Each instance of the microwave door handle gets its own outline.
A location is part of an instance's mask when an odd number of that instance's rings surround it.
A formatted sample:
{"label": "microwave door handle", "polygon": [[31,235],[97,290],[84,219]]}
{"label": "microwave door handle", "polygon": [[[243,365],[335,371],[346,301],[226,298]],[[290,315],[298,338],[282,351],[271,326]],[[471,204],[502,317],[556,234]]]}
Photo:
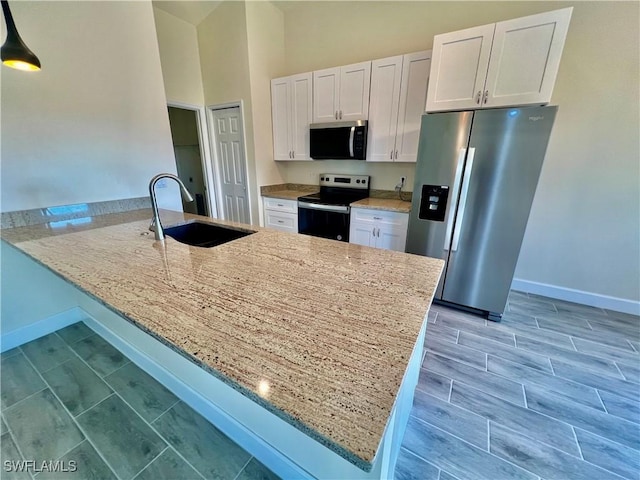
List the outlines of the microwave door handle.
{"label": "microwave door handle", "polygon": [[349,146],[349,154],[350,158],[354,158],[354,144],[355,130],[355,126],[350,127]]}

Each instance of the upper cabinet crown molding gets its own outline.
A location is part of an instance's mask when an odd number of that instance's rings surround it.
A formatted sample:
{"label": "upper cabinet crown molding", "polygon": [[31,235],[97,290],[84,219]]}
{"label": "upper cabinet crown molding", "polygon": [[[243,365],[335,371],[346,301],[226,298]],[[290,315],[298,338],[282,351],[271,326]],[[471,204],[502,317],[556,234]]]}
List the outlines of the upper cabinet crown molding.
{"label": "upper cabinet crown molding", "polygon": [[427,97],[426,111],[436,111],[487,108],[516,105],[549,103],[555,82],[573,8],[562,9],[435,36],[430,77],[430,86]]}
{"label": "upper cabinet crown molding", "polygon": [[309,152],[309,127],[312,117],[312,75],[310,72],[271,80],[272,117],[274,160],[311,160]]}
{"label": "upper cabinet crown molding", "polygon": [[369,96],[371,73],[371,61],[350,65],[313,71],[313,122],[317,123],[368,119],[369,111]]}
{"label": "upper cabinet crown molding", "polygon": [[426,99],[431,57],[431,51],[424,51],[376,60],[372,62],[367,161],[388,162],[416,162],[420,125]]}

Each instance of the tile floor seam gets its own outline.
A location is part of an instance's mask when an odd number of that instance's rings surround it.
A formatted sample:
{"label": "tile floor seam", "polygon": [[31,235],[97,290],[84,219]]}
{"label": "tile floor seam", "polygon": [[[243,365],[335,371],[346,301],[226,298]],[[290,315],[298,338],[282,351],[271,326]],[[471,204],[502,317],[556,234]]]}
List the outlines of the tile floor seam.
{"label": "tile floor seam", "polygon": [[611,415],[608,411],[604,402],[600,394],[599,389],[595,388],[594,389],[596,392],[596,394],[604,410],[604,412]]}
{"label": "tile floor seam", "polygon": [[575,429],[577,427],[573,426],[572,425],[571,429],[573,433],[574,438],[578,448],[578,451],[582,460],[585,460],[584,457],[582,450],[582,448],[578,440],[577,435]]}
{"label": "tile floor seam", "polygon": [[[430,426],[446,434],[455,438],[460,441],[465,443],[470,446],[490,455],[500,461],[504,462],[513,466],[518,469],[523,470],[535,476],[536,474],[508,460],[501,458],[494,454],[490,450],[484,450],[473,444],[457,436],[450,433],[445,430],[417,417],[410,415],[414,418],[419,422]],[[411,452],[423,460],[428,463],[433,463],[426,459],[422,457],[416,452]],[[444,470],[436,465],[435,465],[442,470]]]}
{"label": "tile floor seam", "polygon": [[[505,428],[507,428],[531,440],[556,449],[569,455],[576,457],[576,455],[538,439],[531,437],[527,433],[523,433],[513,427],[511,427],[498,420],[492,420],[486,417],[488,421]],[[528,407],[524,407],[499,398],[485,392],[482,392],[488,395],[493,396],[508,404],[521,408],[525,408],[530,411],[551,420],[551,421],[566,425],[571,429],[575,426],[565,421],[551,416]],[[479,416],[484,417],[483,415],[456,403],[448,402],[452,405],[466,411]],[[465,384],[463,381],[458,383],[472,389],[475,387]],[[524,393],[524,385],[522,385],[523,389],[523,394],[525,397],[525,403],[527,403],[526,396]],[[438,427],[445,431],[442,427]],[[425,420],[422,421],[429,423]],[[611,441],[613,440],[605,439]]]}
{"label": "tile floor seam", "polygon": [[134,475],[131,478],[131,480],[136,480],[137,477],[146,469],[157,459],[167,450],[169,449],[169,445],[167,444],[164,449],[163,449],[152,459]]}
{"label": "tile floor seam", "polygon": [[[36,372],[55,398],[60,404],[61,408],[68,414],[71,420],[76,427],[81,432],[84,437],[93,448],[99,457],[100,457],[107,467],[114,475],[117,479],[122,480],[117,474],[115,469],[111,465],[99,450],[92,440],[90,439],[85,430],[71,413],[46,380],[29,359],[25,356]],[[109,398],[110,396],[106,397]]]}
{"label": "tile floor seam", "polygon": [[[7,433],[8,433],[13,444],[18,452],[20,456],[20,460],[25,461],[27,460],[21,448],[18,443],[12,430],[9,424],[5,421],[5,425],[7,429]],[[32,472],[27,471],[28,475],[33,479],[34,477],[35,476],[30,473]],[[4,463],[4,458],[3,461]]]}
{"label": "tile floor seam", "polygon": [[[613,362],[613,363],[623,379],[628,382],[630,382],[630,381],[624,374],[618,365],[616,361]],[[632,382],[630,383],[634,383],[636,382]]]}
{"label": "tile floor seam", "polygon": [[[607,374],[605,370],[599,370],[591,368],[590,366],[582,362],[572,360],[556,355],[546,355],[551,361],[556,360],[568,364],[575,368],[585,369],[596,374],[607,376],[615,379],[627,381],[613,360],[603,359],[597,356],[596,359],[605,361],[613,365],[620,376],[615,376]],[[582,353],[584,352],[567,350],[568,352],[595,357],[595,355]],[[535,353],[525,348],[516,347],[526,352]],[[537,341],[525,335],[521,335],[522,337]],[[553,347],[562,348],[549,344]],[[539,342],[543,344],[547,342]]]}
{"label": "tile floor seam", "polygon": [[627,342],[631,347],[634,352],[639,353],[636,349],[634,345],[627,339],[625,339]]}
{"label": "tile floor seam", "polygon": [[453,386],[455,380],[453,379],[451,379],[449,391],[447,402],[450,403],[451,403],[451,398],[452,394]]}
{"label": "tile floor seam", "polygon": [[[49,388],[48,384],[46,383],[45,382],[45,386],[41,389],[33,393],[32,393],[18,401],[7,407],[4,407],[3,411],[11,410],[15,406],[20,404],[36,395]],[[38,373],[37,370],[36,373]]]}
{"label": "tile floor seam", "polygon": [[574,350],[577,352],[578,350],[575,344],[573,336],[569,335],[569,339],[571,344],[572,345]]}
{"label": "tile floor seam", "polygon": [[238,478],[245,469],[250,462],[250,461],[255,457],[251,456],[250,457],[240,470],[235,476],[233,480],[237,480]]}
{"label": "tile floor seam", "polygon": [[[153,423],[179,403],[182,400],[176,396],[177,400],[170,406],[154,418],[153,420],[152,420],[147,421],[151,424]],[[174,393],[172,392],[171,392],[172,394]]]}
{"label": "tile floor seam", "polygon": [[[574,455],[569,454],[562,450],[547,444],[538,441],[538,443],[541,443],[549,448],[557,451],[571,456],[577,458],[588,465],[595,467],[620,478],[622,480],[625,478],[616,473],[602,466],[593,463],[588,461],[581,458],[582,454],[580,447],[579,448],[580,453],[581,457],[577,457]],[[516,466],[541,478],[534,472],[518,465]],[[512,431],[517,434],[520,433],[508,427],[502,426],[502,427]],[[508,461],[501,457],[497,457],[505,461]],[[616,443],[618,442],[613,442]]]}
{"label": "tile floor seam", "polygon": [[[584,370],[593,375],[607,377],[613,380],[625,381],[623,382],[634,384],[634,382],[629,382],[622,374],[615,364],[617,372],[621,375],[618,377],[609,375],[604,372],[600,370],[593,369],[583,365],[577,365],[560,358],[551,358],[551,362],[558,361],[567,364],[575,369],[579,369]],[[564,378],[571,381],[582,384],[582,385],[589,386],[579,381],[568,378],[561,375],[555,375],[559,378]],[[591,388],[597,388],[596,386]]]}
{"label": "tile floor seam", "polygon": [[486,448],[487,452],[490,452],[490,437],[491,423],[489,418],[486,418],[487,428],[487,444]]}

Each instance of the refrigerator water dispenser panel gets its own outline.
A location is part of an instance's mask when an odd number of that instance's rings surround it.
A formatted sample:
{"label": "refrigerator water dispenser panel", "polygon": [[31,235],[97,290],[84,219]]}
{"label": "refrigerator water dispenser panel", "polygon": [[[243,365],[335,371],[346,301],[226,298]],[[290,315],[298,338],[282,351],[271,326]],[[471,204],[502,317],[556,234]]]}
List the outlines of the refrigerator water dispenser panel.
{"label": "refrigerator water dispenser panel", "polygon": [[449,191],[449,186],[431,185],[423,185],[422,187],[419,214],[419,219],[443,222],[445,218],[445,214]]}

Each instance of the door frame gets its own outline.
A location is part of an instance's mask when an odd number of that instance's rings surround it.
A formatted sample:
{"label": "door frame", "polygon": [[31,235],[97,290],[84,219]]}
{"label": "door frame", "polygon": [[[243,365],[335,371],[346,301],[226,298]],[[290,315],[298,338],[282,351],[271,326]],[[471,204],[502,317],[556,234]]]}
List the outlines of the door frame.
{"label": "door frame", "polygon": [[245,180],[247,188],[247,199],[249,214],[249,224],[253,225],[253,214],[252,210],[253,193],[250,187],[249,178],[249,168],[247,154],[246,128],[244,110],[244,102],[241,100],[211,105],[206,106],[207,113],[206,118],[211,134],[209,138],[210,145],[209,146],[213,160],[216,183],[216,199],[220,207],[219,214],[219,218],[226,220],[228,219],[224,208],[222,193],[221,177],[222,178],[220,159],[217,152],[216,143],[216,131],[214,127],[214,112],[220,110],[224,110],[238,107],[242,129],[242,138],[244,154],[245,170]]}
{"label": "door frame", "polygon": [[214,168],[210,146],[210,141],[209,126],[206,117],[205,107],[176,101],[167,101],[167,106],[192,111],[196,113],[196,119],[201,160],[201,164],[206,191],[206,199],[209,215],[212,218],[218,218],[218,192],[219,188],[216,181],[216,173]]}

